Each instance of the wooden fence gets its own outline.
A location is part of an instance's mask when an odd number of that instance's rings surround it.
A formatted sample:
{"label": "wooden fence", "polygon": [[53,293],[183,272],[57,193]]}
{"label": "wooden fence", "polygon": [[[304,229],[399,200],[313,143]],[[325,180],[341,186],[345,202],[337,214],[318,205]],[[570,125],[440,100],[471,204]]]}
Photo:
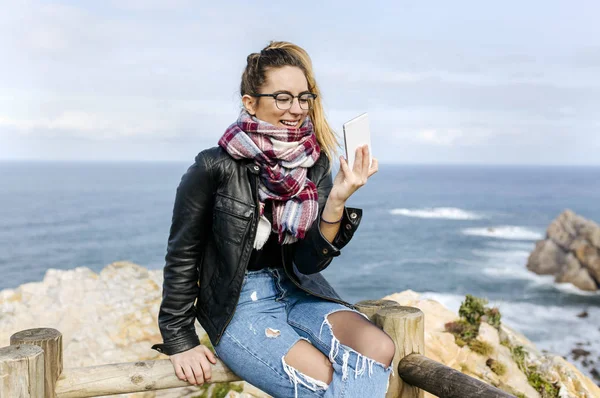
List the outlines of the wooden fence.
{"label": "wooden fence", "polygon": [[[76,398],[151,391],[170,388],[191,386],[177,378],[169,359],[143,361],[67,369],[63,369],[62,334],[55,329],[39,328],[20,331],[11,336],[9,347],[0,348],[0,398]],[[393,363],[398,365],[390,381],[387,398],[422,398],[425,390],[441,398],[480,398],[484,397],[499,398],[514,396],[424,356],[424,314],[417,308],[401,306],[391,300],[367,300],[357,304],[358,309],[389,334],[396,343],[396,352]],[[238,381],[241,380],[219,361],[213,366],[211,383]]]}

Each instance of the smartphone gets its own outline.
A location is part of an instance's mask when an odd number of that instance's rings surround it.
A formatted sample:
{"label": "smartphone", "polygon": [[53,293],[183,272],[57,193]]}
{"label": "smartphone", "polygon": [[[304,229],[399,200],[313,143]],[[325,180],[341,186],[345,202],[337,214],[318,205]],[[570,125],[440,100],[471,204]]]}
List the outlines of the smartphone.
{"label": "smartphone", "polygon": [[369,122],[367,113],[364,113],[343,124],[343,129],[345,145],[346,159],[351,170],[353,168],[355,155],[357,147],[368,144],[370,157],[370,165],[372,161],[372,154],[370,134]]}

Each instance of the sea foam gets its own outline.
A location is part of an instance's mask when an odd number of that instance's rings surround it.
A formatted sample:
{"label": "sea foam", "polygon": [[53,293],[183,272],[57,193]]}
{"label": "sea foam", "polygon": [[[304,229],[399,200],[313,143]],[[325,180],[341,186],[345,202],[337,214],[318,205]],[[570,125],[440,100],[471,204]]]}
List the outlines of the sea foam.
{"label": "sea foam", "polygon": [[403,208],[392,209],[389,214],[396,215],[400,215],[410,217],[434,219],[463,220],[477,220],[485,218],[483,215],[457,208],[449,207],[437,207],[435,208],[411,209]]}
{"label": "sea foam", "polygon": [[543,239],[543,235],[539,232],[525,227],[517,226],[493,226],[495,227],[477,228],[467,228],[462,230],[462,233],[466,235],[486,237],[501,239],[516,240],[539,240]]}

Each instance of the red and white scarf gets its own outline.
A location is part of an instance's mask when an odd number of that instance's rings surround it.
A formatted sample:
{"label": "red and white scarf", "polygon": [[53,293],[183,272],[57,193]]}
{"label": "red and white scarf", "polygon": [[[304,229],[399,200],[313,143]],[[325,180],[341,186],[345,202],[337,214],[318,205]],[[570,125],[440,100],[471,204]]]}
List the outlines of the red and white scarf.
{"label": "red and white scarf", "polygon": [[[299,128],[286,128],[278,127],[249,115],[246,111],[242,111],[237,121],[228,127],[218,144],[235,159],[252,159],[260,167],[258,188],[260,207],[260,218],[254,248],[259,250],[267,240],[271,231],[278,234],[280,244],[288,244],[303,238],[318,215],[318,198],[316,185],[307,178],[307,169],[315,163],[320,155],[320,149],[309,117],[306,118]],[[272,200],[273,208],[273,225],[263,216],[266,199]]]}

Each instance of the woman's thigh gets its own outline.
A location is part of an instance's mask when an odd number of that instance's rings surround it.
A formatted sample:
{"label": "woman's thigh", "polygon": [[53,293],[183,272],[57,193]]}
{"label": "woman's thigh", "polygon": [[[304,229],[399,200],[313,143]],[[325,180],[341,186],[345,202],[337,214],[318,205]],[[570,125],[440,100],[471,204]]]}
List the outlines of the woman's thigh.
{"label": "woman's thigh", "polygon": [[328,318],[329,315],[339,311],[349,311],[354,312],[364,317],[361,313],[341,304],[325,300],[309,295],[303,292],[299,291],[290,296],[290,304],[288,308],[288,317],[287,322],[291,326],[302,336],[306,338],[322,352],[333,362],[338,359],[337,363],[341,363],[336,354],[339,349],[339,343],[332,333],[330,324]]}
{"label": "woman's thigh", "polygon": [[297,389],[297,397],[321,397],[326,387],[313,383],[309,380],[295,384],[290,377],[290,370],[283,359],[291,348],[299,341],[303,339],[287,322],[285,301],[274,301],[281,297],[281,293],[266,272],[258,276],[251,274],[244,284],[240,297],[240,302],[233,317],[215,350],[220,358],[235,374],[274,397],[294,397]]}

